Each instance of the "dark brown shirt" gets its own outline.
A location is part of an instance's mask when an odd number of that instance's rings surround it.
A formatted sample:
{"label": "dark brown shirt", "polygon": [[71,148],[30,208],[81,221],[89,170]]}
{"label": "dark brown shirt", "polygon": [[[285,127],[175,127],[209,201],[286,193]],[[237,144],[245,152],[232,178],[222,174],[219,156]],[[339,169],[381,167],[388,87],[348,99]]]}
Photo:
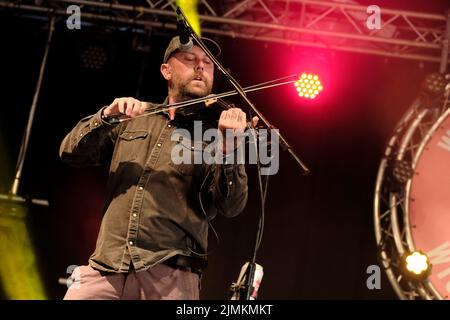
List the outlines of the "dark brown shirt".
{"label": "dark brown shirt", "polygon": [[[181,122],[170,120],[167,114],[157,114],[139,118],[116,125],[110,125],[101,119],[101,110],[95,114],[82,119],[64,139],[60,149],[60,157],[66,163],[76,166],[82,166],[110,164],[105,200],[104,214],[97,241],[96,248],[89,261],[90,265],[100,271],[127,273],[132,263],[136,271],[145,270],[177,254],[190,255],[207,252],[208,223],[218,212],[228,217],[236,216],[244,209],[248,196],[246,171],[243,164],[175,164],[171,159],[171,153],[175,144],[194,155],[205,147],[205,143],[185,138],[171,139],[172,134]],[[201,197],[204,210],[201,210],[199,197]]]}

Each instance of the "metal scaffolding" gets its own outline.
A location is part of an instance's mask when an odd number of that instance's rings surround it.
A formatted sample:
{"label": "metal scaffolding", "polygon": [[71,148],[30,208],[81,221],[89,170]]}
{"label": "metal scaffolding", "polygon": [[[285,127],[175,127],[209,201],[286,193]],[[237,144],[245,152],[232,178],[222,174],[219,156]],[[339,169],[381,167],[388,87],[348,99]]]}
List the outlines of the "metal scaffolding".
{"label": "metal scaffolding", "polygon": [[412,196],[412,182],[418,174],[417,169],[418,161],[430,138],[450,114],[450,102],[449,98],[450,88],[449,77],[438,79],[434,77],[433,81],[440,82],[441,93],[437,95],[428,93],[423,88],[417,98],[398,124],[389,140],[380,164],[376,181],[374,201],[374,225],[379,257],[379,261],[382,265],[394,290],[400,299],[408,299],[412,300],[421,299],[448,299],[444,292],[439,292],[429,277],[417,282],[408,278],[401,266],[401,259],[405,253],[420,250],[414,240],[414,231],[416,227],[412,222],[411,203],[415,201]]}
{"label": "metal scaffolding", "polygon": [[[203,34],[258,40],[270,43],[279,43],[308,46],[416,60],[434,62],[448,61],[448,45],[450,12],[438,14],[381,8],[381,28],[372,30],[367,27],[367,21],[371,15],[368,11],[368,7],[356,4],[351,0],[322,1],[318,0],[251,0],[237,1],[199,0],[199,16]],[[156,0],[113,1],[75,0],[32,0],[10,1],[0,0],[0,8],[6,8],[32,12],[39,15],[55,14],[68,16],[67,7],[72,4],[80,6],[82,21],[102,21],[115,24],[125,24],[145,28],[175,29],[175,0],[166,1]]]}

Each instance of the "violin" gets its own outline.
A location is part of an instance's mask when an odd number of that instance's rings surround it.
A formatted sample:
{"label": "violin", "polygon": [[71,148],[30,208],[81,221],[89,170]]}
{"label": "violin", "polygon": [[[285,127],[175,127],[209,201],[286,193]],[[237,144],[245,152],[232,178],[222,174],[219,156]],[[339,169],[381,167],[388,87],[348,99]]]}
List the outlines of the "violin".
{"label": "violin", "polygon": [[178,126],[184,127],[188,127],[192,126],[195,121],[200,121],[204,124],[206,128],[211,127],[217,128],[219,119],[222,112],[231,108],[235,107],[233,103],[228,102],[222,99],[213,98],[205,101],[177,108],[175,121],[176,121]]}

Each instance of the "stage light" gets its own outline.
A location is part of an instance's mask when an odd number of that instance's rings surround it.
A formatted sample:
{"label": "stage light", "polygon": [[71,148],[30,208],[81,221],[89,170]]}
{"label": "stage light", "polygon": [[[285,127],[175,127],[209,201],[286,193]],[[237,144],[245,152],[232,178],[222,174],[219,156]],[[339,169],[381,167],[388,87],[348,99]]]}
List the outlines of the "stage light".
{"label": "stage light", "polygon": [[408,161],[402,160],[395,160],[393,163],[393,174],[395,178],[398,182],[403,184],[407,182],[408,180],[412,178],[414,171],[412,168],[412,164]]}
{"label": "stage light", "polygon": [[199,15],[198,8],[198,0],[177,0],[176,3],[182,10],[190,24],[194,30],[198,35],[201,35],[201,28]]}
{"label": "stage light", "polygon": [[42,300],[47,299],[45,287],[38,269],[38,258],[36,254],[32,236],[30,233],[28,222],[28,216],[31,212],[29,207],[25,205],[15,203],[0,196],[0,255],[1,259],[0,266],[0,289],[7,299],[14,300]]}
{"label": "stage light", "polygon": [[415,274],[420,274],[428,269],[428,264],[427,262],[428,258],[424,255],[418,252],[414,252],[413,254],[407,256],[406,259],[406,263],[407,270],[414,273]]}
{"label": "stage light", "polygon": [[404,277],[411,281],[422,281],[426,279],[430,275],[432,267],[426,254],[419,250],[420,251],[407,252],[401,257],[400,266],[402,273]]}
{"label": "stage light", "polygon": [[323,87],[317,75],[303,73],[299,78],[294,84],[298,93],[299,96],[311,99],[315,99],[318,95],[323,89]]}
{"label": "stage light", "polygon": [[431,94],[429,95],[435,96],[441,94],[445,91],[445,87],[447,83],[445,75],[444,75],[440,73],[432,73],[428,75],[427,75],[422,84],[422,86],[426,93]]}
{"label": "stage light", "polygon": [[88,46],[81,54],[81,59],[83,67],[87,68],[88,69],[100,70],[106,63],[108,59],[108,57],[106,51],[103,47],[97,46]]}

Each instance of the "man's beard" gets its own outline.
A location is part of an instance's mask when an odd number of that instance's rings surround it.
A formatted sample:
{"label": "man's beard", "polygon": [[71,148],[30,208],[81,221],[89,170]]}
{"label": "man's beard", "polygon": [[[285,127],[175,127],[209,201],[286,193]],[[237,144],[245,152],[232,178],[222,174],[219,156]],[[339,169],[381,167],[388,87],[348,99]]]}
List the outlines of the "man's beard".
{"label": "man's beard", "polygon": [[208,92],[201,93],[199,92],[194,92],[190,90],[185,86],[181,87],[179,93],[181,99],[183,100],[187,100],[192,99],[204,97],[208,95],[210,93]]}
{"label": "man's beard", "polygon": [[206,82],[204,82],[205,86],[204,89],[200,90],[203,92],[200,92],[197,90],[190,89],[189,86],[191,83],[193,79],[186,83],[181,85],[181,83],[179,86],[177,98],[178,101],[184,101],[192,99],[204,97],[210,94],[211,92],[211,87],[207,85],[209,84]]}

